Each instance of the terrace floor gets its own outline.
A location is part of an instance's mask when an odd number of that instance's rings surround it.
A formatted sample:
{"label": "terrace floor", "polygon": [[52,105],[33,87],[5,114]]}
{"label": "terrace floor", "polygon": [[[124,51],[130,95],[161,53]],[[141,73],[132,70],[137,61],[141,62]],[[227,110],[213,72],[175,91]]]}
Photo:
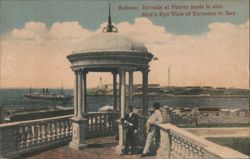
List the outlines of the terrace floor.
{"label": "terrace floor", "polygon": [[[133,159],[137,159],[141,158],[140,154],[132,155],[120,155],[116,153],[115,148],[117,144],[118,146],[118,141],[116,141],[114,136],[110,137],[102,137],[90,139],[86,140],[87,144],[88,144],[88,148],[80,150],[74,150],[72,149],[67,145],[47,150],[24,156],[20,157],[23,159],[84,159]],[[147,156],[149,157],[145,157],[145,159],[154,159],[157,157],[155,156]]]}

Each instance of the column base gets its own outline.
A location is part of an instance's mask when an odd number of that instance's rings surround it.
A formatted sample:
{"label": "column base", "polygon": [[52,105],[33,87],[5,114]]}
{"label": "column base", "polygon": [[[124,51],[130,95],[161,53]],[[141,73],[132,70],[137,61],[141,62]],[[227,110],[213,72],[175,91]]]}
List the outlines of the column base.
{"label": "column base", "polygon": [[85,144],[77,144],[73,142],[70,142],[69,145],[69,147],[76,150],[80,150],[85,148],[89,145]]}
{"label": "column base", "polygon": [[125,152],[125,146],[121,146],[120,145],[116,146],[116,153],[119,154],[124,154]]}
{"label": "column base", "polygon": [[82,118],[77,117],[73,117],[72,119],[71,117],[72,123],[72,140],[69,145],[70,148],[77,150],[79,150],[87,147],[87,143],[86,145],[85,140],[87,125],[87,119],[80,117]]}
{"label": "column base", "polygon": [[125,138],[124,129],[124,125],[122,124],[120,119],[118,120],[117,121],[119,125],[119,143],[116,147],[116,153],[120,154],[124,154],[125,152]]}

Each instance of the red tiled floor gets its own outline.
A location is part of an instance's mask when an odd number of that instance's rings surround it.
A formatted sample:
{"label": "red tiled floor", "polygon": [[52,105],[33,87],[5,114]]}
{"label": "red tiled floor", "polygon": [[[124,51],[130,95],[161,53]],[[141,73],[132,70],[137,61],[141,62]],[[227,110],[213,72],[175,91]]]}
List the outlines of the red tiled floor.
{"label": "red tiled floor", "polygon": [[[22,158],[33,159],[137,159],[141,158],[140,154],[136,155],[126,155],[122,156],[116,153],[115,150],[115,146],[119,143],[113,138],[115,137],[101,137],[99,138],[95,138],[87,140],[88,146],[89,144],[88,148],[81,150],[74,150],[68,147],[69,146],[64,146],[37,153],[31,156],[27,156]],[[145,157],[145,159],[154,159],[157,157],[153,156],[149,156],[151,157]]]}

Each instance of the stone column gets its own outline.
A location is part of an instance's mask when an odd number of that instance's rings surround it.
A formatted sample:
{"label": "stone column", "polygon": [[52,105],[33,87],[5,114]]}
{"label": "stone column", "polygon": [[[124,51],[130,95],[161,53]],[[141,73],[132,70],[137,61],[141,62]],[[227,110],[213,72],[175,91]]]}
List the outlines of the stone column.
{"label": "stone column", "polygon": [[117,72],[112,72],[113,76],[113,106],[115,111],[117,111]]}
{"label": "stone column", "polygon": [[76,86],[74,91],[76,95],[75,96],[74,101],[74,105],[76,109],[73,118],[71,118],[72,122],[72,140],[69,144],[69,148],[70,147],[77,150],[85,148],[87,146],[85,142],[85,138],[87,126],[87,118],[86,120],[83,116],[83,106],[84,102],[83,102],[85,99],[84,100],[83,85],[84,87],[82,77],[83,70],[81,69],[79,69],[75,71],[76,73],[76,77],[75,82],[76,82],[75,86]]}
{"label": "stone column", "polygon": [[[120,96],[121,107],[120,112],[121,110],[121,118],[124,118],[125,117],[126,103],[126,73],[124,69],[121,69],[120,72],[120,86],[121,98]],[[125,140],[124,127],[122,123],[120,121],[119,123],[119,143],[117,147],[116,148],[117,153],[122,154],[124,153],[125,146],[125,142],[124,142]]]}
{"label": "stone column", "polygon": [[75,79],[74,94],[74,116],[75,118],[78,114],[78,73],[79,72],[75,71]]}
{"label": "stone column", "polygon": [[124,118],[125,117],[126,109],[126,74],[125,70],[121,70],[121,118]]}
{"label": "stone column", "polygon": [[82,73],[83,73],[82,70],[79,70],[78,73],[77,78],[78,76],[78,113],[77,117],[80,118],[84,117],[83,116],[83,96],[84,98],[83,94],[84,90],[83,92],[83,83],[82,76],[83,78]]}
{"label": "stone column", "polygon": [[142,74],[143,89],[142,104],[142,114],[147,116],[148,114],[148,74],[149,70],[148,68],[144,70],[143,69]]}
{"label": "stone column", "polygon": [[83,72],[82,76],[83,84],[83,98],[84,96],[83,100],[84,98],[83,103],[83,114],[87,114],[88,113],[87,100],[87,72]]}
{"label": "stone column", "polygon": [[119,73],[119,101],[118,110],[121,110],[121,73]]}
{"label": "stone column", "polygon": [[129,96],[128,105],[133,105],[133,71],[129,71],[129,87],[128,87],[129,89],[128,94],[129,92]]}

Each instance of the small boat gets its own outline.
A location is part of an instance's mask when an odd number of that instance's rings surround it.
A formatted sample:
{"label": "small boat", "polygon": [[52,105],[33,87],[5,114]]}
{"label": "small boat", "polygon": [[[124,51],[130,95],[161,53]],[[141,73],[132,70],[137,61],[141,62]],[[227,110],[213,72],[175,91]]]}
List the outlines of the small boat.
{"label": "small boat", "polygon": [[104,106],[98,109],[98,111],[102,112],[113,111],[114,109],[114,107],[110,105],[105,105],[107,106]]}
{"label": "small boat", "polygon": [[68,101],[72,99],[74,97],[70,95],[65,95],[63,92],[63,88],[61,94],[58,94],[49,92],[48,88],[45,89],[44,87],[42,90],[43,91],[38,93],[36,92],[33,93],[31,90],[31,87],[30,89],[30,93],[28,94],[24,94],[24,96],[23,94],[24,98],[37,100],[48,100],[63,101]]}

